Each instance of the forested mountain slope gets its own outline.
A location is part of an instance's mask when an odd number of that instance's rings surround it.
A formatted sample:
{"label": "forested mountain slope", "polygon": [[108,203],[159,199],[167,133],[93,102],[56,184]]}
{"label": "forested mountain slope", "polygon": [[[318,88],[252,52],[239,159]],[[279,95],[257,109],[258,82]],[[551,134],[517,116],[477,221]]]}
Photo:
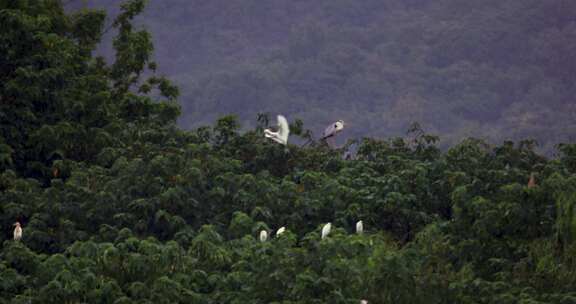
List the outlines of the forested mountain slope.
{"label": "forested mountain slope", "polygon": [[[353,158],[345,161],[343,151],[315,142],[304,148],[290,143],[285,147],[264,138],[263,129],[269,125],[267,116],[259,116],[254,127],[243,133],[235,117],[222,117],[210,126],[187,131],[176,127],[178,89],[154,73],[151,36],[134,25],[134,18],[145,8],[142,0],[126,0],[114,21],[114,59],[112,64],[91,55],[106,28],[104,12],[87,10],[66,14],[58,0],[3,2],[0,7],[0,40],[0,244],[0,303],[359,303],[362,298],[372,303],[576,303],[576,144],[563,143],[555,160],[538,155],[531,140],[492,146],[475,139],[465,139],[443,152],[436,146],[438,138],[415,127],[405,138],[362,139]],[[291,118],[291,141],[306,137],[306,124]],[[21,222],[24,236],[18,241],[12,240],[12,223]],[[321,230],[327,222],[333,224],[329,235],[321,240]],[[364,222],[364,233],[354,231],[358,220]],[[267,240],[258,240],[263,230],[269,232]],[[274,234],[282,226],[287,232]]]}
{"label": "forested mountain slope", "polygon": [[[213,0],[152,1],[139,22],[154,34],[158,60],[162,68],[180,87],[183,113],[178,122],[186,128],[212,124],[219,116],[230,113],[238,114],[243,124],[253,126],[257,112],[283,113],[289,117],[304,119],[317,136],[329,122],[342,119],[349,123],[343,138],[402,136],[412,122],[417,121],[429,132],[441,135],[443,148],[469,136],[482,137],[499,144],[505,139],[537,138],[541,150],[550,154],[557,143],[573,139],[576,122],[575,96],[576,58],[576,25],[573,13],[576,9],[576,2],[569,0],[432,1],[402,0],[335,0],[301,1]],[[86,5],[116,11],[117,1],[78,1],[69,4],[76,8]]]}

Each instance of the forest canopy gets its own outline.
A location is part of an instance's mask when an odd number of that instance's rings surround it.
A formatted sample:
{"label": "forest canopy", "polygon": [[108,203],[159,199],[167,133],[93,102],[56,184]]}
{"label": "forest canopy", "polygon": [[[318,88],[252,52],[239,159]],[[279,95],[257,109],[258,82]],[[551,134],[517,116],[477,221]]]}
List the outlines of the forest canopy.
{"label": "forest canopy", "polygon": [[[153,36],[134,21],[145,9],[145,0],[125,0],[111,23],[113,62],[93,54],[108,29],[105,11],[84,9],[68,13],[58,0],[0,2],[0,78],[0,303],[360,303],[361,298],[371,303],[576,303],[576,143],[565,142],[557,147],[557,158],[548,158],[536,153],[533,140],[508,141],[496,146],[475,138],[464,139],[444,150],[438,146],[439,138],[414,124],[406,136],[381,138],[364,137],[334,149],[316,140],[305,146],[289,143],[286,147],[264,138],[263,131],[274,123],[264,113],[244,130],[241,118],[224,115],[211,125],[188,130],[177,127],[179,88],[161,74],[153,59]],[[292,140],[309,139],[307,122],[288,115]],[[13,241],[12,228],[16,221],[24,228],[21,240]],[[350,14],[359,2],[337,1],[333,9],[346,2]],[[424,6],[424,1],[404,1],[415,10]],[[333,227],[327,236],[320,238],[327,222]],[[360,234],[355,230],[360,219],[365,227]]]}

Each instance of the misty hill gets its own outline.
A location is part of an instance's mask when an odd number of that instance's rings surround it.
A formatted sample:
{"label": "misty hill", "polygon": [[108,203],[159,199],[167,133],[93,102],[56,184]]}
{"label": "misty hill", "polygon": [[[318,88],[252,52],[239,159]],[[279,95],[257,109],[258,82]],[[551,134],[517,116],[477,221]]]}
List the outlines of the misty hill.
{"label": "misty hill", "polygon": [[[446,145],[469,135],[486,138],[496,143],[504,139],[535,138],[549,153],[555,143],[569,140],[576,124],[573,80],[576,75],[576,26],[572,12],[576,11],[576,2],[566,0],[442,1],[392,0],[352,1],[348,0],[292,1],[151,1],[139,22],[154,34],[157,58],[162,68],[181,88],[183,113],[178,123],[186,129],[212,123],[219,116],[230,113],[239,115],[243,124],[253,126],[256,112],[284,113],[289,119],[300,118],[317,134],[328,124],[337,119],[344,119],[349,125],[343,137],[352,138],[367,136],[383,137],[404,134],[410,124],[416,120],[429,132],[439,135]],[[99,1],[72,2],[78,7],[85,5],[117,10],[117,1]]]}

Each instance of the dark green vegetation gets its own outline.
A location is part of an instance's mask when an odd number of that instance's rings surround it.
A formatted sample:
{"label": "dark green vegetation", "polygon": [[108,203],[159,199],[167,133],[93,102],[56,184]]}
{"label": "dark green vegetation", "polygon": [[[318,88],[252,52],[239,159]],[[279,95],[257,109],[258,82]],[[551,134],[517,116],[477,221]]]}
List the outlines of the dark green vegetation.
{"label": "dark green vegetation", "polygon": [[[178,90],[165,79],[154,75],[150,35],[133,27],[132,18],[144,8],[141,0],[128,0],[114,23],[119,32],[114,41],[116,60],[111,66],[89,55],[103,33],[104,12],[83,10],[71,15],[64,14],[58,0],[1,2],[0,11],[0,144],[0,243],[0,303],[358,303],[363,297],[371,303],[576,303],[576,144],[561,145],[558,159],[549,160],[534,153],[532,142],[508,143],[494,147],[473,139],[465,140],[442,153],[435,145],[438,139],[415,128],[408,137],[380,141],[367,138],[360,143],[357,160],[343,161],[340,153],[315,143],[306,148],[289,145],[289,150],[264,139],[262,131],[268,120],[261,116],[255,129],[239,134],[239,123],[232,117],[223,117],[213,126],[184,132],[176,127]],[[272,231],[286,225],[287,233],[262,243],[256,239],[261,229]],[[23,223],[24,235],[21,242],[11,241],[11,225],[17,220]],[[320,241],[320,229],[325,222],[333,222],[333,231],[327,239]],[[362,236],[354,234],[354,223],[362,218],[366,231]],[[292,126],[294,138],[307,134],[298,120]],[[530,172],[535,172],[537,187],[526,187]]]}
{"label": "dark green vegetation", "polygon": [[[325,126],[340,118],[350,123],[342,134],[345,138],[375,137],[383,138],[402,135],[413,121],[418,121],[426,130],[441,135],[441,148],[452,146],[468,136],[483,137],[496,144],[509,139],[517,141],[528,138],[537,139],[539,151],[552,155],[555,143],[573,141],[576,128],[576,24],[574,17],[576,0],[282,0],[272,1],[250,0],[157,0],[152,2],[139,21],[154,34],[159,65],[181,88],[182,115],[179,121],[181,126],[188,128],[211,123],[219,116],[228,113],[238,114],[243,126],[254,126],[256,112],[284,113],[287,117],[300,117],[318,137]],[[79,7],[83,3],[115,10],[118,0],[72,0]]]}

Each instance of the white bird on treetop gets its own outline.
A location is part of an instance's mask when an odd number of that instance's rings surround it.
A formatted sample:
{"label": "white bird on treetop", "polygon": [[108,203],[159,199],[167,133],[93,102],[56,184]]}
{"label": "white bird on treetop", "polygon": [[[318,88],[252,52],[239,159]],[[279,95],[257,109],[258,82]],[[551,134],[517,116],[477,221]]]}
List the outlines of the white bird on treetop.
{"label": "white bird on treetop", "polygon": [[19,241],[22,237],[22,233],[23,231],[19,222],[17,222],[12,225],[15,226],[16,226],[14,230],[14,239],[15,241]]}
{"label": "white bird on treetop", "polygon": [[285,227],[282,227],[278,229],[276,233],[276,237],[277,237],[283,233],[284,233],[286,229]]}
{"label": "white bird on treetop", "polygon": [[290,132],[288,123],[285,117],[281,115],[277,115],[278,125],[278,130],[277,132],[273,132],[269,129],[265,129],[264,131],[265,135],[266,138],[270,138],[275,141],[283,145],[286,145],[288,141],[289,133]]}
{"label": "white bird on treetop", "polygon": [[259,238],[261,242],[265,242],[267,240],[268,234],[266,230],[262,230],[260,233]]}
{"label": "white bird on treetop", "polygon": [[356,233],[358,234],[362,234],[363,232],[363,224],[362,220],[361,220],[356,223]]}
{"label": "white bird on treetop", "polygon": [[327,225],[326,223],[322,229],[321,235],[321,239],[325,239],[323,238],[327,237],[331,230],[331,223],[327,223]]}
{"label": "white bird on treetop", "polygon": [[338,133],[343,130],[344,126],[345,125],[343,120],[339,120],[334,123],[333,123],[326,128],[321,139],[327,139],[327,138],[335,136]]}

